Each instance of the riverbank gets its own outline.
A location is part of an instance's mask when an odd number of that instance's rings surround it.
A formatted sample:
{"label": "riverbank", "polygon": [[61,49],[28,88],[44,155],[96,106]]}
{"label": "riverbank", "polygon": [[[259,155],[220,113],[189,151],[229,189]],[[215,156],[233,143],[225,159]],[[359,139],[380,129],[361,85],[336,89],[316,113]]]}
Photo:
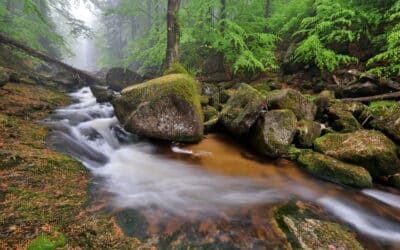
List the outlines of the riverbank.
{"label": "riverbank", "polygon": [[46,245],[50,250],[59,247],[67,249],[77,247],[95,249],[121,249],[134,248],[138,242],[133,238],[128,238],[119,232],[111,216],[91,213],[92,208],[87,207],[89,195],[88,190],[90,176],[84,166],[69,156],[48,149],[45,144],[45,139],[50,131],[37,123],[57,108],[69,104],[73,101],[66,95],[58,91],[47,89],[41,86],[16,83],[7,83],[0,91],[0,193],[0,249],[40,249]]}

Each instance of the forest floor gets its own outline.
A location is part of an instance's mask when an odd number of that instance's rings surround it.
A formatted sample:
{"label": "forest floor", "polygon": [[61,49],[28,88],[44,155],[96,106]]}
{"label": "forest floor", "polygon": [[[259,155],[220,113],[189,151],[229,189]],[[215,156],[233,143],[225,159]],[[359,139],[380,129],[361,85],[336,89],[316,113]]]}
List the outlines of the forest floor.
{"label": "forest floor", "polygon": [[77,249],[129,249],[137,247],[140,242],[133,238],[125,237],[119,229],[111,215],[93,213],[88,205],[89,193],[88,188],[90,176],[85,168],[80,163],[68,156],[48,149],[45,144],[45,139],[49,131],[38,123],[58,107],[67,105],[73,101],[63,93],[34,85],[8,83],[0,91],[0,249],[54,249],[59,247],[68,249],[72,248]]}

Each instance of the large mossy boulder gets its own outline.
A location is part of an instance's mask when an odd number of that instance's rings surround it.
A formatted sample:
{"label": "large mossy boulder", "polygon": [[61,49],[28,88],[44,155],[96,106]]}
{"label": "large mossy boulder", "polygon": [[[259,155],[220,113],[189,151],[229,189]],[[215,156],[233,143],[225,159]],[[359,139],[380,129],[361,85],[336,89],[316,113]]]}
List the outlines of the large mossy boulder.
{"label": "large mossy boulder", "polygon": [[288,240],[290,245],[286,249],[327,249],[360,250],[364,249],[361,244],[357,241],[355,233],[350,228],[332,221],[327,220],[320,215],[316,213],[315,205],[300,201],[295,202],[290,202],[274,210],[274,217],[277,228],[273,227],[277,235],[281,235]]}
{"label": "large mossy boulder", "polygon": [[250,141],[255,150],[264,155],[272,157],[279,157],[287,154],[290,146],[293,141],[296,131],[297,120],[295,114],[290,110],[273,110],[266,113],[258,119],[251,133]]}
{"label": "large mossy boulder", "polygon": [[306,169],[310,173],[317,176],[330,181],[340,183],[357,187],[362,188],[372,187],[372,178],[369,173],[365,168],[358,166],[350,164],[345,163],[338,160],[329,156],[315,152],[310,151],[304,153],[299,156],[298,160]]}
{"label": "large mossy boulder", "polygon": [[367,169],[374,178],[391,175],[400,172],[400,161],[397,156],[397,146],[381,132],[372,130],[359,130],[352,133],[329,133],[315,140],[314,145],[316,151],[320,152],[345,162],[361,166]]}
{"label": "large mossy boulder", "polygon": [[317,110],[317,106],[312,101],[308,99],[299,92],[292,89],[285,89],[281,90],[276,90],[271,92],[267,94],[267,101],[269,109],[289,109],[293,111],[296,115],[298,119],[314,120],[316,115]]}
{"label": "large mossy boulder", "polygon": [[232,133],[237,135],[247,133],[265,108],[265,98],[255,89],[246,84],[242,84],[236,92],[230,97],[228,101],[225,105],[221,112],[221,120],[223,125]]}
{"label": "large mossy boulder", "polygon": [[304,147],[308,148],[312,147],[314,140],[321,136],[321,133],[322,129],[321,124],[314,121],[302,120],[300,120],[297,124],[297,132],[295,138],[296,143],[301,146]]}
{"label": "large mossy boulder", "polygon": [[116,115],[126,130],[141,136],[181,142],[195,142],[201,140],[203,135],[203,116],[200,103],[200,98],[198,87],[193,78],[185,74],[171,74],[123,89],[120,96],[113,99],[113,104]]}
{"label": "large mossy boulder", "polygon": [[114,67],[116,68],[111,68],[108,72],[106,78],[106,83],[112,90],[116,91],[120,91],[126,87],[135,84],[142,82],[142,77],[138,74],[128,69],[126,69],[119,67]]}

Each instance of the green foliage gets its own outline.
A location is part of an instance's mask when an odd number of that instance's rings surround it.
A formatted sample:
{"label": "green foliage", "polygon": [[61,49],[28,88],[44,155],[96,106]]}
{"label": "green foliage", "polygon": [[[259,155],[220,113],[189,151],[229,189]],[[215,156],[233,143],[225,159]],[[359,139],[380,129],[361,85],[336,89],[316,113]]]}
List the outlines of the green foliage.
{"label": "green foliage", "polygon": [[397,1],[394,5],[386,14],[386,18],[387,22],[392,24],[388,30],[385,34],[386,38],[386,49],[372,58],[368,62],[368,66],[371,66],[370,72],[374,73],[380,76],[384,76],[389,77],[394,75],[396,76],[400,76],[400,1]]}
{"label": "green foliage", "polygon": [[369,105],[369,109],[373,111],[378,111],[384,109],[395,109],[399,106],[398,105],[396,101],[392,101],[383,100],[379,101],[372,101]]}
{"label": "green foliage", "polygon": [[345,63],[349,63],[357,59],[346,55],[339,54],[332,50],[326,48],[321,41],[318,35],[312,35],[308,37],[308,38],[301,42],[297,49],[295,51],[295,61],[297,62],[314,63],[320,70],[324,70],[333,71],[338,68],[340,64]]}

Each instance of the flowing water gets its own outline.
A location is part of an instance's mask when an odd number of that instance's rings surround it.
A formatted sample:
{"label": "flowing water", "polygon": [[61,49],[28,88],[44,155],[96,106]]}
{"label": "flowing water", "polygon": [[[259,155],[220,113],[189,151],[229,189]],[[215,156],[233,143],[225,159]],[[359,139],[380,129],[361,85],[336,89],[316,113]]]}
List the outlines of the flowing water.
{"label": "flowing water", "polygon": [[[231,137],[220,135],[209,135],[198,145],[190,145],[168,144],[164,142],[149,141],[126,132],[120,127],[110,104],[98,104],[88,88],[84,88],[70,95],[78,101],[74,105],[59,109],[44,122],[53,130],[48,144],[56,149],[69,154],[82,162],[96,178],[96,200],[110,210],[119,211],[119,218],[126,222],[130,212],[135,211],[143,215],[145,227],[140,228],[146,238],[161,232],[173,232],[191,223],[199,223],[199,231],[204,234],[211,231],[222,228],[234,235],[241,235],[239,240],[255,240],[261,236],[268,240],[274,237],[268,228],[269,219],[268,209],[288,199],[311,201],[321,207],[333,218],[349,225],[355,229],[364,243],[372,249],[387,247],[394,249],[400,248],[400,193],[394,189],[377,185],[372,189],[359,190],[336,184],[318,180],[302,172],[296,164],[284,159],[272,160],[258,157],[237,144]],[[121,225],[125,233],[137,236],[138,230],[129,229],[127,225]]]}

